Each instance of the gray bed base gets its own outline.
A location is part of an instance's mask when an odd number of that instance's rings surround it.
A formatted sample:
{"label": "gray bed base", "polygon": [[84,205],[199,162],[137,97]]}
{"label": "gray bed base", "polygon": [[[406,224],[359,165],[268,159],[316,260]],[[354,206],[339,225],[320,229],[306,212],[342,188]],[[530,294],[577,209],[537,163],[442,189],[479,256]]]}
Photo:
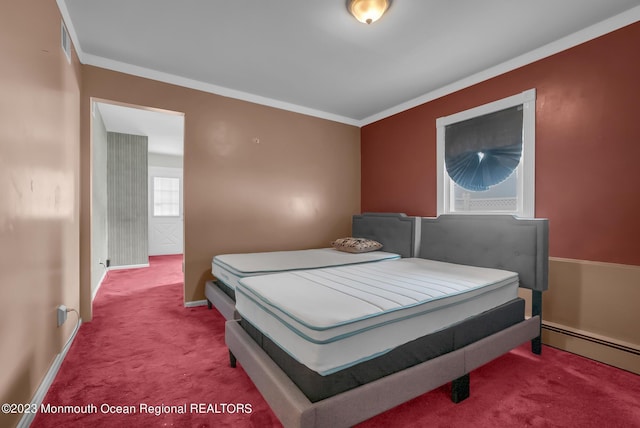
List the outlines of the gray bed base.
{"label": "gray bed base", "polygon": [[446,215],[433,219],[424,217],[421,221],[420,257],[479,266],[508,269],[519,273],[521,287],[532,289],[534,302],[531,317],[506,329],[457,350],[313,404],[234,320],[226,321],[225,338],[229,351],[232,368],[239,362],[285,427],[348,427],[365,420],[451,381],[452,385],[452,401],[460,402],[469,396],[469,372],[530,340],[533,353],[540,353],[541,309],[541,293],[548,288],[548,221],[544,219],[519,219],[509,216]]}
{"label": "gray bed base", "polygon": [[538,335],[540,321],[539,317],[533,317],[465,347],[364,385],[312,404],[308,399],[286,375],[246,333],[235,319],[226,322],[225,339],[232,355],[237,359],[279,419],[285,427],[315,428],[326,427],[348,427],[363,421],[432,390],[453,380],[462,379],[473,370],[528,341]]}
{"label": "gray bed base", "polygon": [[208,308],[211,309],[214,307],[219,311],[226,320],[240,319],[235,309],[235,302],[213,281],[207,281],[205,285],[205,294],[207,301]]}
{"label": "gray bed base", "polygon": [[[366,213],[352,216],[352,236],[376,240],[383,244],[383,251],[399,254],[403,257],[412,257],[417,254],[420,235],[420,224],[417,217],[409,217],[402,213]],[[219,288],[215,281],[207,281],[205,285],[205,295],[209,309],[216,307],[226,320],[239,319],[235,309],[235,303],[232,298]]]}

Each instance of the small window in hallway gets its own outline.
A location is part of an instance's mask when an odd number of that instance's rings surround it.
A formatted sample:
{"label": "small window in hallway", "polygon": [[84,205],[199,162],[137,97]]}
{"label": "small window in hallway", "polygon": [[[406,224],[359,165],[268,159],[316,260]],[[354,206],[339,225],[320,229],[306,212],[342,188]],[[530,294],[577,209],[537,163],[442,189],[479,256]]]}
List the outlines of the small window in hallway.
{"label": "small window in hallway", "polygon": [[180,215],[180,178],[164,177],[154,177],[153,182],[153,215],[159,217],[176,217]]}

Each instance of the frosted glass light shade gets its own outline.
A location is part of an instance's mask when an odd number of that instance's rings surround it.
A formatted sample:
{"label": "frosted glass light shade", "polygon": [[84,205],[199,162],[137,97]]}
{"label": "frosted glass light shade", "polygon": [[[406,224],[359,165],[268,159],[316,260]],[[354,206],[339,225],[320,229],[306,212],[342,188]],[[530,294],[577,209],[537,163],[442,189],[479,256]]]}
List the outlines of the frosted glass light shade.
{"label": "frosted glass light shade", "polygon": [[370,24],[381,18],[388,8],[392,0],[349,0],[347,3],[347,7],[350,13],[359,21],[363,23]]}

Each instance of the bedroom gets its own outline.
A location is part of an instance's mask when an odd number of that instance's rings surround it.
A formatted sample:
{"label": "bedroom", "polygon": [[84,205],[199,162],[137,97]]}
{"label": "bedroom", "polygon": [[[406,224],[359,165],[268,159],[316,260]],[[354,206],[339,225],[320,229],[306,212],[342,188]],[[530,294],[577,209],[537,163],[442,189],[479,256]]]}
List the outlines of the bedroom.
{"label": "bedroom", "polygon": [[[640,64],[634,54],[640,41],[637,7],[625,27],[588,42],[363,127],[354,126],[220,96],[79,63],[75,56],[70,67],[59,50],[60,13],[54,3],[17,6],[9,13],[3,13],[3,52],[15,59],[0,75],[4,94],[2,121],[2,192],[19,188],[24,199],[2,198],[2,253],[5,266],[2,302],[13,302],[3,313],[3,324],[15,327],[3,330],[3,340],[16,345],[2,351],[3,371],[0,383],[5,401],[29,401],[71,331],[71,324],[57,330],[54,321],[57,304],[80,308],[84,321],[91,319],[88,271],[88,155],[89,97],[185,112],[185,216],[186,238],[185,302],[202,301],[205,281],[209,279],[212,253],[315,247],[348,232],[350,214],[367,211],[388,211],[427,216],[435,215],[435,131],[431,126],[435,118],[534,87],[539,91],[536,215],[550,218],[551,290],[545,298],[550,327],[562,326],[564,333],[547,331],[559,346],[638,369],[638,355],[585,340],[584,334],[638,350],[640,339],[629,327],[640,323],[632,305],[639,300],[640,254],[637,249],[640,227],[635,219],[639,201],[637,190],[640,129],[636,111]],[[60,188],[58,201],[48,196]],[[313,169],[302,162],[314,158]],[[229,183],[243,192],[230,191]],[[22,45],[8,43],[22,38]]]}

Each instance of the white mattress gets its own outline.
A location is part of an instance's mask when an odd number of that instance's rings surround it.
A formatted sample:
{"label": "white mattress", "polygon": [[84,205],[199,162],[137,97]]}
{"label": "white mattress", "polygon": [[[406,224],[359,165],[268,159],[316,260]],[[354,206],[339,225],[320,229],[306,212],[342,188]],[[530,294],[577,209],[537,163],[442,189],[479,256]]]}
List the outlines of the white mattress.
{"label": "white mattress", "polygon": [[246,277],[305,269],[313,269],[381,261],[384,260],[399,259],[400,255],[393,253],[378,251],[363,253],[350,253],[329,248],[316,249],[270,252],[231,254],[218,255],[214,257],[212,263],[212,272],[215,277],[222,281],[228,286],[235,289],[239,280]]}
{"label": "white mattress", "polygon": [[236,293],[236,307],[241,316],[257,327],[295,359],[321,375],[326,375],[385,353],[398,346],[425,335],[432,333],[509,301],[517,297],[518,275],[513,272],[453,264],[415,258],[400,260],[251,277],[240,280]]}

